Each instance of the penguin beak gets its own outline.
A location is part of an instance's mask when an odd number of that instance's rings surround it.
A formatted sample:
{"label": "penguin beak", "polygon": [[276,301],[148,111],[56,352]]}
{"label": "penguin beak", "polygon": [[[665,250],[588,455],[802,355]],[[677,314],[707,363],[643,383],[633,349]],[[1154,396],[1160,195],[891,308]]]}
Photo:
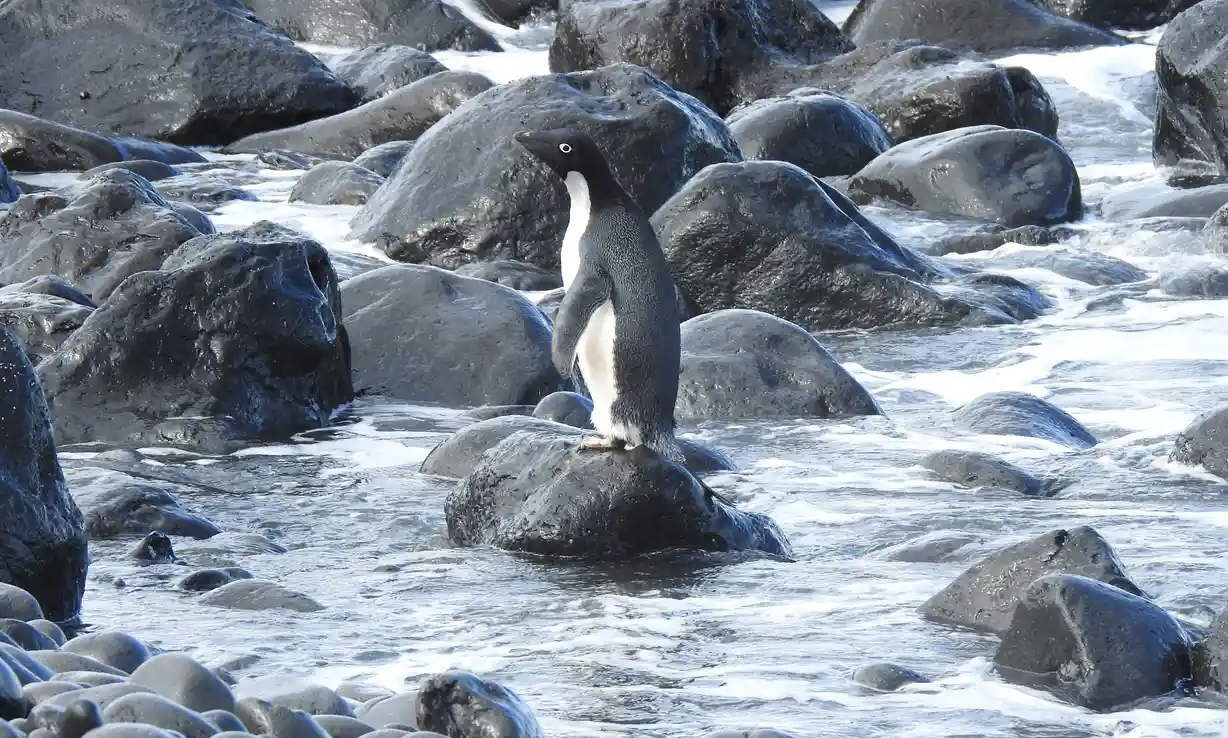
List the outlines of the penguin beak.
{"label": "penguin beak", "polygon": [[513,140],[542,161],[549,163],[550,159],[545,155],[553,149],[550,144],[530,131],[520,131],[513,134]]}

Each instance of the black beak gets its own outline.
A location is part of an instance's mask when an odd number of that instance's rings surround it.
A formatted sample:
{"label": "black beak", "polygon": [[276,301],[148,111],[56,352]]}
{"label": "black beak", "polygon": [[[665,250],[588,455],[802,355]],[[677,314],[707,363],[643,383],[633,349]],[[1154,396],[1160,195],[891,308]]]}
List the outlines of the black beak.
{"label": "black beak", "polygon": [[512,139],[537,158],[547,160],[543,154],[551,149],[550,143],[542,140],[538,135],[531,131],[520,131],[513,134]]}

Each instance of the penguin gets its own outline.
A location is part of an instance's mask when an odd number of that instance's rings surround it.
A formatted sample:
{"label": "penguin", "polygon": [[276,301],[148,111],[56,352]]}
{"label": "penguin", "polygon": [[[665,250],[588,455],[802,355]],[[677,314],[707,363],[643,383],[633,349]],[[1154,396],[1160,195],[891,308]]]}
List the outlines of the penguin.
{"label": "penguin", "polygon": [[644,446],[680,464],[684,458],[675,438],[675,417],[680,365],[680,313],[673,278],[649,219],[616,180],[599,146],[586,134],[572,127],[542,131],[520,131],[512,139],[564,180],[570,199],[569,221],[561,247],[560,259],[565,293],[554,324],[552,360],[560,374],[570,377],[577,362],[593,401],[592,422],[599,437],[583,437],[580,448],[602,450]]}

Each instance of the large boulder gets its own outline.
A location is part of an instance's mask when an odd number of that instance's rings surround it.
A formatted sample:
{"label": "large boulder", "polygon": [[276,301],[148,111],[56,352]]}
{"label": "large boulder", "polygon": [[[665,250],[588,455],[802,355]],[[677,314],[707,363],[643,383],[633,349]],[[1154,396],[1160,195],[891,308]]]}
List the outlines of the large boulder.
{"label": "large boulder", "polygon": [[452,670],[428,677],[421,682],[418,692],[415,724],[423,731],[432,731],[440,735],[481,736],[492,738],[546,738],[544,733],[530,707],[514,692],[503,685],[463,671]]}
{"label": "large boulder", "polygon": [[1002,635],[1010,628],[1012,616],[1022,593],[1035,580],[1051,573],[1073,574],[1104,582],[1132,595],[1147,597],[1129,578],[1109,543],[1092,527],[1054,530],[997,551],[971,567],[945,588],[920,606],[919,613],[931,621]]}
{"label": "large boulder", "polygon": [[424,261],[446,269],[481,260],[516,259],[550,269],[559,268],[559,247],[568,218],[567,194],[562,182],[510,138],[515,131],[572,125],[593,136],[605,153],[618,181],[647,213],[656,209],[699,170],[712,163],[741,159],[737,144],[722,121],[694,99],[675,91],[641,68],[619,65],[582,73],[532,77],[498,86],[464,104],[420,138],[395,173],[353,220],[353,236],[366,242],[382,240],[390,257],[405,261]]}
{"label": "large boulder", "polygon": [[712,165],[692,179],[651,218],[681,293],[702,313],[728,308],[758,309],[815,330],[876,326],[1014,322],[1016,311],[989,304],[998,300],[987,290],[970,300],[971,287],[947,295],[927,283],[945,274],[936,264],[900,245],[866,219],[848,199],[795,166],[777,161]]}
{"label": "large boulder", "polygon": [[952,413],[953,420],[960,425],[976,432],[991,435],[1023,436],[1042,439],[1078,450],[1090,448],[1098,443],[1098,439],[1071,415],[1046,400],[1024,392],[1005,391],[985,394],[962,406]]}
{"label": "large boulder", "polygon": [[1193,676],[1196,686],[1216,691],[1222,694],[1228,694],[1228,609],[1224,609],[1211,624],[1206,639],[1197,645],[1193,661]]}
{"label": "large boulder", "polygon": [[296,40],[345,47],[360,47],[376,44],[398,44],[429,51],[452,49],[468,51],[498,51],[503,50],[495,40],[456,8],[440,0],[382,0],[376,3],[365,0],[245,0],[245,4],[261,19],[277,30]]}
{"label": "large boulder", "polygon": [[843,30],[859,47],[869,43],[899,39],[915,39],[949,48],[1001,54],[1022,48],[1057,49],[1092,46],[1125,44],[1125,40],[1113,34],[1077,21],[1050,13],[1025,0],[862,0],[844,24]]}
{"label": "large boulder", "polygon": [[355,384],[361,391],[378,393],[406,401],[436,403],[452,407],[534,403],[552,392],[569,387],[551,361],[552,328],[539,309],[516,291],[491,282],[459,276],[431,266],[392,265],[356,276],[342,284],[345,320],[352,348]]}
{"label": "large boulder", "polygon": [[287,129],[254,134],[228,146],[225,151],[232,153],[251,153],[272,149],[284,149],[329,158],[353,159],[374,146],[394,141],[415,139],[463,103],[489,89],[493,83],[483,75],[465,71],[443,71],[413,83],[352,110],[328,118],[315,120]]}
{"label": "large boulder", "polygon": [[0,439],[0,558],[0,581],[26,590],[36,598],[45,616],[57,620],[69,620],[79,613],[89,559],[83,517],[70,494],[58,461],[47,404],[34,368],[18,344],[0,328]]}
{"label": "large boulder", "polygon": [[289,196],[289,201],[320,205],[363,205],[384,182],[385,178],[363,167],[346,162],[334,161],[326,161],[315,166],[304,174],[295,185]]}
{"label": "large boulder", "polygon": [[685,321],[681,327],[681,373],[676,414],[681,419],[835,418],[882,414],[873,397],[804,329],[768,314],[751,310],[722,310]]}
{"label": "large boulder", "polygon": [[38,193],[21,198],[0,220],[0,283],[21,282],[40,275],[54,275],[65,278],[95,300],[104,301],[129,275],[159,268],[165,258],[185,242],[203,233],[141,176],[122,169],[107,170],[90,179],[76,182],[60,190]]}
{"label": "large boulder", "polygon": [[358,93],[362,102],[367,103],[391,93],[403,87],[440,72],[447,71],[446,67],[427,52],[405,46],[390,44],[381,44],[356,50],[333,61],[331,65],[336,74]]}
{"label": "large boulder", "polygon": [[198,238],[184,245],[159,271],[145,271],[127,279],[53,355],[40,364],[39,375],[54,410],[57,437],[60,442],[158,440],[174,444],[225,445],[237,439],[283,439],[301,431],[326,425],[333,410],[352,398],[348,344],[342,327],[339,284],[324,248],[317,243],[271,223],[261,222],[241,231]]}
{"label": "large boulder", "polygon": [[1164,32],[1156,51],[1156,72],[1158,88],[1153,144],[1153,158],[1156,166],[1166,169],[1173,183],[1200,182],[1228,179],[1228,117],[1223,102],[1228,99],[1228,45],[1222,42],[1228,34],[1228,0],[1203,0],[1196,5],[1177,16]]}
{"label": "large boulder", "polygon": [[940,215],[952,215],[996,222],[1011,228],[1027,225],[1048,225],[1077,219],[1083,215],[1079,176],[1068,154],[1055,141],[1031,131],[1006,129],[998,126],[978,126],[928,136],[901,144],[874,159],[848,181],[848,191],[853,200],[861,205],[880,198],[903,206]]}
{"label": "large boulder", "polygon": [[1055,14],[1101,28],[1113,28],[1131,30],[1145,30],[1157,27],[1172,20],[1176,15],[1202,0],[1028,0],[1035,5]]}
{"label": "large boulder", "polygon": [[726,503],[684,469],[641,446],[631,451],[593,452],[578,449],[578,439],[569,432],[529,431],[514,433],[489,450],[447,500],[446,513],[449,536],[454,543],[464,546],[489,545],[512,551],[610,561],[676,548],[722,551],[755,551],[784,556],[792,553],[787,538],[766,515],[742,512]]}
{"label": "large boulder", "polygon": [[1106,712],[1129,706],[1138,701],[1183,690],[1191,675],[1191,653],[1185,630],[1169,613],[1150,601],[1094,579],[1065,573],[1044,576],[1031,583],[1021,594],[1009,628],[1003,633],[993,661],[1006,680],[1043,689],[1075,705]]}
{"label": "large boulder", "polygon": [[998,457],[983,452],[950,450],[943,450],[928,454],[919,461],[919,465],[927,469],[940,479],[960,486],[977,489],[990,488],[1010,490],[1030,497],[1051,496],[1056,492],[1056,485],[1043,481],[1030,473]]}
{"label": "large boulder", "polygon": [[184,507],[173,493],[177,491],[193,492],[192,488],[158,480],[143,479],[126,473],[95,467],[69,467],[69,478],[72,483],[74,496],[84,514],[86,532],[91,539],[98,540],[158,531],[170,536],[207,539],[219,534],[221,530],[207,518]]}
{"label": "large boulder", "polygon": [[0,288],[0,323],[21,346],[32,363],[36,364],[56,350],[71,333],[81,326],[97,306],[84,295],[74,295],[75,290],[51,291],[44,287],[49,281],[58,278],[36,277],[28,281]]}
{"label": "large boulder", "polygon": [[12,110],[0,109],[0,161],[13,169],[28,172],[54,172],[66,170],[88,170],[126,160],[150,160],[164,165],[205,161],[204,157],[192,150],[168,144],[129,138],[109,138]]}
{"label": "large boulder", "polygon": [[1192,466],[1200,466],[1210,473],[1228,480],[1228,406],[1221,406],[1200,416],[1178,435],[1173,449],[1170,455],[1170,460]]}
{"label": "large boulder", "polygon": [[146,137],[186,144],[224,144],[254,132],[283,127],[346,110],[356,102],[354,92],[308,52],[254,19],[249,11],[234,0],[11,0],[0,7],[0,46],[6,50],[0,61],[0,106],[93,131]]}
{"label": "large boulder", "polygon": [[736,109],[726,118],[746,160],[775,160],[793,163],[817,177],[852,175],[892,146],[891,138],[878,118],[861,106],[839,96],[804,87],[784,97],[764,99]]}
{"label": "large boulder", "polygon": [[1100,215],[1108,221],[1124,221],[1148,218],[1210,218],[1228,203],[1228,184],[1214,184],[1189,188],[1175,188],[1158,181],[1148,181],[1117,186],[1106,193],[1099,203]]}

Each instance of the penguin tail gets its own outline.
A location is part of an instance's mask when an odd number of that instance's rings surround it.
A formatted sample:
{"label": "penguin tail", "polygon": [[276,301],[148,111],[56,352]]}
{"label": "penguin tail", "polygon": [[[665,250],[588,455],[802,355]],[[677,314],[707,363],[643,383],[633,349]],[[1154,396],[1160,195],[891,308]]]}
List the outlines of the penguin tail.
{"label": "penguin tail", "polygon": [[652,450],[663,458],[685,467],[686,462],[686,458],[680,447],[673,436],[660,436],[645,441],[644,445]]}

